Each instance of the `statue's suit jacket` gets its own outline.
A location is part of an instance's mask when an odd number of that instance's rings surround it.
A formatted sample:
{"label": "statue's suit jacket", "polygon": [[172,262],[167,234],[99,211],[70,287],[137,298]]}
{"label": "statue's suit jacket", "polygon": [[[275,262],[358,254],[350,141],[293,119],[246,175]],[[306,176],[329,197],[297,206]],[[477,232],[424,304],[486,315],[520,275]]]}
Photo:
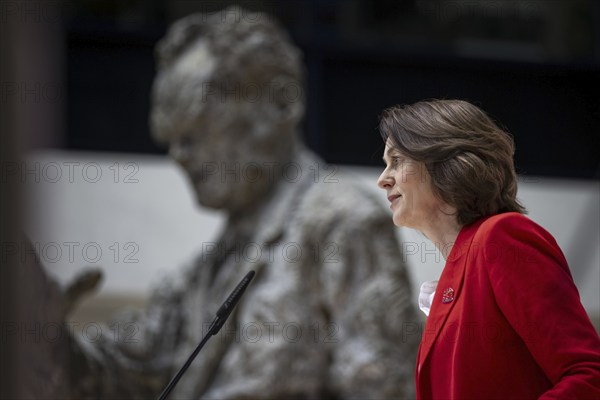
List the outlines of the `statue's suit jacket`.
{"label": "statue's suit jacket", "polygon": [[565,258],[552,236],[533,221],[518,213],[504,213],[482,219],[462,228],[452,249],[438,284],[423,335],[416,368],[417,399],[600,399],[600,340],[581,304]]}
{"label": "statue's suit jacket", "polygon": [[120,337],[133,339],[119,342],[81,343],[91,368],[77,379],[77,384],[88,383],[80,395],[92,394],[107,398],[121,397],[144,398],[156,397],[201,340],[220,305],[248,270],[256,270],[256,276],[220,333],[210,340],[179,382],[173,393],[173,398],[199,399],[338,398],[414,398],[414,364],[420,336],[417,328],[419,323],[406,269],[389,212],[368,191],[331,169],[308,151],[303,150],[294,162],[296,174],[291,173],[251,213],[228,220],[218,240],[200,245],[201,251],[183,272],[167,277],[154,294],[145,312],[121,315],[119,327],[130,327],[130,332],[121,332]]}

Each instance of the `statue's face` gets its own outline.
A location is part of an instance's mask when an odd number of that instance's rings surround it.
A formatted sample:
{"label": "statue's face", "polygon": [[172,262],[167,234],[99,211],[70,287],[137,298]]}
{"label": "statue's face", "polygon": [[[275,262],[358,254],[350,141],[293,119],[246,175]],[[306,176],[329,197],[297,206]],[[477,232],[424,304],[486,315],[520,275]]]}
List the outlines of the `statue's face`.
{"label": "statue's face", "polygon": [[174,134],[169,139],[169,153],[185,170],[195,191],[199,203],[208,207],[238,211],[249,207],[269,189],[276,179],[274,172],[282,162],[273,141],[279,138],[271,137],[261,141],[257,136],[257,124],[263,124],[268,129],[268,123],[255,121],[235,104],[224,103],[213,105],[198,115],[188,130]]}
{"label": "statue's face", "polygon": [[157,77],[154,84],[152,118],[154,128],[160,125],[162,135],[167,141],[170,155],[183,167],[194,189],[199,203],[204,206],[235,212],[250,210],[278,179],[277,169],[289,161],[291,135],[279,131],[281,127],[269,111],[270,104],[266,102],[249,101],[232,93],[225,95],[218,94],[220,87],[229,83],[213,83],[210,79],[216,65],[205,47],[196,46],[178,59],[170,69]]}

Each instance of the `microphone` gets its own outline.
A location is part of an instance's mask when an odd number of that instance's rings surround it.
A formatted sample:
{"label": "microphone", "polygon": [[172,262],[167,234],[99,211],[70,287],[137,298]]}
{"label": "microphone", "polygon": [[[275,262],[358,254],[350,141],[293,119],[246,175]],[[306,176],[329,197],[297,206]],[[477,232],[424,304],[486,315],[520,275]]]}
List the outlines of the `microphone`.
{"label": "microphone", "polygon": [[212,335],[216,335],[220,330],[231,313],[233,309],[243,294],[250,282],[253,278],[256,272],[252,270],[253,271],[248,272],[244,278],[240,282],[233,291],[217,312],[215,320],[212,323],[209,331]]}
{"label": "microphone", "polygon": [[171,380],[160,395],[159,400],[165,400],[202,348],[207,341],[213,336],[217,334],[222,327],[246,289],[256,273],[252,270],[243,278],[217,312],[215,318],[211,324],[208,332],[187,360],[183,366]]}

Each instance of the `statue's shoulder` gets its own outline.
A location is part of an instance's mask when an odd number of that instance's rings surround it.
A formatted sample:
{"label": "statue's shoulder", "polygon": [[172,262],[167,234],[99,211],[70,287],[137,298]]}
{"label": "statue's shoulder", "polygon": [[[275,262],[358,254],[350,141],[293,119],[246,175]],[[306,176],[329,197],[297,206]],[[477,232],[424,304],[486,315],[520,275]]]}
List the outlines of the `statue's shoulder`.
{"label": "statue's shoulder", "polygon": [[384,221],[392,227],[390,212],[384,208],[384,204],[367,185],[351,172],[342,171],[339,167],[329,166],[327,171],[334,171],[328,180],[321,179],[311,183],[303,194],[298,206],[298,222],[315,227],[331,225],[342,226],[346,228],[377,225]]}

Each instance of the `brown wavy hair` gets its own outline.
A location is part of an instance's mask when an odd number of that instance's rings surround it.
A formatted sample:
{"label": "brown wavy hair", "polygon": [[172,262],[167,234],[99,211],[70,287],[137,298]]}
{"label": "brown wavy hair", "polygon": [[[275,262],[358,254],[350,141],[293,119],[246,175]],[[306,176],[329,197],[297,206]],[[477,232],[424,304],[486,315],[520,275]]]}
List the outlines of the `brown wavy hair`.
{"label": "brown wavy hair", "polygon": [[409,105],[394,106],[385,110],[380,117],[379,129],[384,142],[390,141],[390,145],[394,147],[404,155],[418,162],[423,162],[432,178],[434,193],[446,203],[456,208],[458,222],[462,225],[469,224],[482,217],[499,213],[513,211],[525,214],[527,209],[516,199],[517,187],[517,179],[513,158],[515,148],[512,137],[495,123],[483,110],[468,102],[460,100],[428,100]]}

